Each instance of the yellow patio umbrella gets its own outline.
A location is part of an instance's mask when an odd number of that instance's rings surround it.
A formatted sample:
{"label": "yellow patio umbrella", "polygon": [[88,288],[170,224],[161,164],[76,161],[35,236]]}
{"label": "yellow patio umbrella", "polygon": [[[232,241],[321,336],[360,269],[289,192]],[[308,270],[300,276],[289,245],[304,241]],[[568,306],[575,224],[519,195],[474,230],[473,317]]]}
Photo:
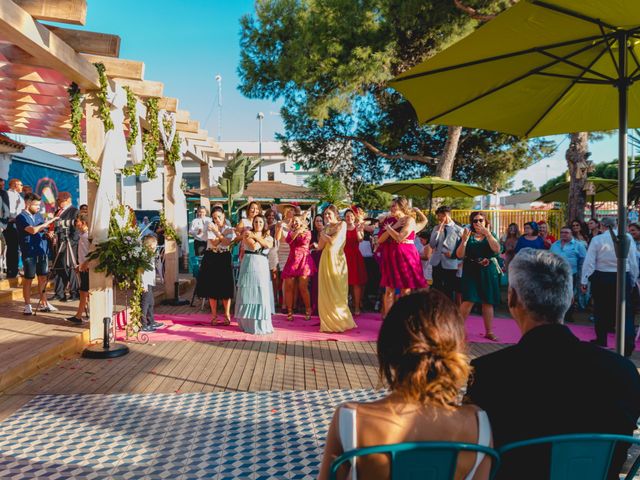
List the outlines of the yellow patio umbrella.
{"label": "yellow patio umbrella", "polygon": [[541,136],[571,132],[619,129],[618,235],[616,251],[618,258],[617,299],[617,351],[622,352],[624,347],[625,269],[629,246],[626,235],[628,166],[627,153],[627,128],[640,126],[640,31],[640,0],[521,0],[518,3],[452,46],[394,79],[390,84],[412,103],[421,122],[489,129],[526,137]]}

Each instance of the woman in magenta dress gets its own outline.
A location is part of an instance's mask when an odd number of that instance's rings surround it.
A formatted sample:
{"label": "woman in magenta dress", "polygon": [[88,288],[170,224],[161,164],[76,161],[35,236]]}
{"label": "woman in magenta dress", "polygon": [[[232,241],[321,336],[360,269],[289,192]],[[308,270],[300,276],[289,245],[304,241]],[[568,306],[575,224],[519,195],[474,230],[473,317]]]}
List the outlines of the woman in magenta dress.
{"label": "woman in magenta dress", "polygon": [[385,288],[384,301],[384,311],[388,312],[395,299],[395,291],[399,290],[401,295],[408,295],[412,290],[426,287],[426,282],[422,270],[420,257],[414,242],[415,236],[415,221],[409,208],[408,202],[405,197],[399,197],[393,200],[390,209],[390,216],[384,222],[380,232],[379,241],[382,247],[381,270],[381,286]]}
{"label": "woman in magenta dress", "polygon": [[315,215],[313,222],[311,236],[311,256],[315,266],[315,271],[311,276],[309,281],[310,285],[310,290],[312,311],[315,316],[318,312],[318,269],[322,252],[322,250],[318,249],[320,236],[324,229],[324,220],[322,214]]}
{"label": "woman in magenta dress", "polygon": [[311,308],[308,284],[309,278],[316,270],[310,252],[311,233],[307,228],[306,221],[302,215],[295,215],[292,220],[291,227],[286,237],[286,241],[290,248],[289,254],[282,272],[281,277],[284,282],[285,299],[287,311],[287,320],[292,321],[295,293],[297,287],[305,307],[305,320],[309,320],[311,315]]}
{"label": "woman in magenta dress", "polygon": [[344,219],[346,224],[346,241],[344,251],[346,257],[348,272],[348,284],[351,289],[353,302],[354,314],[356,316],[360,315],[361,301],[363,288],[367,281],[367,276],[365,262],[359,248],[359,243],[363,240],[364,234],[364,224],[357,222],[357,218],[353,210],[347,210],[344,215]]}

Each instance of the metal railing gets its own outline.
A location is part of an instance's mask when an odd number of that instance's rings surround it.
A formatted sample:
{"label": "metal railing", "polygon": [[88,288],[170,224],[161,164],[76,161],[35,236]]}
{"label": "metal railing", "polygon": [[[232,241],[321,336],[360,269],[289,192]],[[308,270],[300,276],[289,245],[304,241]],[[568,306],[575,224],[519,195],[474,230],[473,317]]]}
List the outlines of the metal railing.
{"label": "metal railing", "polygon": [[549,226],[549,231],[554,237],[559,238],[559,234],[561,227],[565,224],[564,211],[554,209],[552,210],[452,210],[451,215],[452,219],[456,222],[463,225],[468,224],[470,214],[475,211],[481,211],[489,220],[492,229],[498,236],[502,236],[506,231],[509,224],[514,223],[518,225],[521,233],[523,232],[524,224],[526,222],[534,221],[538,222],[544,220]]}

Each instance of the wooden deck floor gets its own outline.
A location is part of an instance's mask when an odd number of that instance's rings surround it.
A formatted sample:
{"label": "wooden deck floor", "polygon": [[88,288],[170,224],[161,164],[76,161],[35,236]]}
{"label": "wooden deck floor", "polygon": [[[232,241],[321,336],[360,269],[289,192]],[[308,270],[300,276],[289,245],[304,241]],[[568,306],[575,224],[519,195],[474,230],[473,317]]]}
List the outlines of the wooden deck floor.
{"label": "wooden deck floor", "polygon": [[[35,395],[44,394],[186,393],[197,392],[228,391],[289,390],[380,388],[374,342],[355,343],[318,341],[282,343],[270,342],[168,342],[144,345],[131,345],[131,353],[121,358],[109,360],[90,360],[76,356],[64,358],[55,365],[3,393],[0,397],[0,419],[7,417]],[[502,347],[501,345],[475,344],[471,348],[472,355],[480,355]]]}

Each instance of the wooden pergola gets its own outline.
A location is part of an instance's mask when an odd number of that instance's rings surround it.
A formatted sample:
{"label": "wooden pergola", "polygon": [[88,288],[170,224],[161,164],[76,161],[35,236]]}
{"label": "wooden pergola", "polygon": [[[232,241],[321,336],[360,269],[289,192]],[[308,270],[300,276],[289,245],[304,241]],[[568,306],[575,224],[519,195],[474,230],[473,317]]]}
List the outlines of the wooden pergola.
{"label": "wooden pergola", "polygon": [[[121,38],[116,35],[57,27],[40,23],[46,21],[78,25],[85,25],[87,0],[0,0],[0,131],[69,141],[70,107],[67,89],[73,81],[80,87],[85,98],[84,107],[83,136],[87,153],[102,167],[105,144],[105,132],[98,110],[99,75],[93,63],[101,63],[105,66],[110,88],[116,91],[126,86],[138,97],[137,109],[142,129],[146,126],[146,108],[143,101],[153,97],[158,98],[159,109],[175,113],[177,133],[183,142],[182,154],[201,161],[201,183],[208,182],[208,167],[213,158],[224,158],[213,141],[187,111],[178,110],[178,99],[163,96],[163,83],[144,79],[144,62],[119,58]],[[113,313],[113,288],[111,278],[92,270],[91,275],[90,320],[91,340],[102,337],[102,318]],[[175,241],[168,241],[165,247],[165,286],[167,293],[172,294],[178,270],[178,254]],[[165,214],[169,222],[173,223],[175,212],[174,203],[175,169],[165,164]],[[100,199],[96,198],[97,184],[88,180],[88,203],[91,216]]]}

